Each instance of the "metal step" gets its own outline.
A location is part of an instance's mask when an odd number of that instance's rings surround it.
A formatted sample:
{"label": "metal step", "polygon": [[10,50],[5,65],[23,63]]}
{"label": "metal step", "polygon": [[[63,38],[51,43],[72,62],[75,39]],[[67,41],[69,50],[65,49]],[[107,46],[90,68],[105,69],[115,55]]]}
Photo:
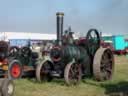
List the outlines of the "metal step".
{"label": "metal step", "polygon": [[50,74],[52,77],[60,77],[62,75],[60,74],[59,73],[55,71],[51,71]]}

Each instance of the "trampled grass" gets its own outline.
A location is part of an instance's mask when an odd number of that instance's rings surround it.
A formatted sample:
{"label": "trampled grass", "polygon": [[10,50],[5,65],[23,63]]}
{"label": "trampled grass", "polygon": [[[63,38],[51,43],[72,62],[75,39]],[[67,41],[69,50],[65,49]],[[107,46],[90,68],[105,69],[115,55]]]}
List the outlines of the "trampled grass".
{"label": "trampled grass", "polygon": [[26,79],[16,80],[15,83],[15,91],[14,96],[104,96],[114,94],[113,96],[116,96],[118,92],[119,93],[128,93],[128,58],[127,58],[124,56],[115,56],[116,61],[115,68],[115,72],[112,80],[103,82],[98,82],[94,80],[92,79],[94,78],[87,78],[82,81],[79,85],[75,86],[71,86],[69,87],[65,85],[63,80],[54,80],[50,82],[46,83],[37,83],[35,79]]}

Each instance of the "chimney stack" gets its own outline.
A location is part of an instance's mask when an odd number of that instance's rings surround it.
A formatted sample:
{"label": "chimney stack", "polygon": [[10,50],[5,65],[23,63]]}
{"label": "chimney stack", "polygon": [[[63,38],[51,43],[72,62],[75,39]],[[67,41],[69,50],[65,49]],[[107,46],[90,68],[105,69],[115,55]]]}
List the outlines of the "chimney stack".
{"label": "chimney stack", "polygon": [[62,41],[63,29],[63,19],[64,13],[62,12],[58,12],[56,13],[57,23],[57,43],[58,45],[62,45]]}

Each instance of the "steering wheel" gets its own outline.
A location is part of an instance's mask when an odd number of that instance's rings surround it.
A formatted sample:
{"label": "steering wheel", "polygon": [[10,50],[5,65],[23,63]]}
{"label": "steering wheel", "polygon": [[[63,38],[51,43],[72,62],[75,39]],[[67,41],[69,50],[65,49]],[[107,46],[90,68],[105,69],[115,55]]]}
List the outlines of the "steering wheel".
{"label": "steering wheel", "polygon": [[100,46],[100,40],[101,42],[100,37],[98,30],[96,29],[90,29],[87,34],[86,36],[87,46],[88,54],[92,56],[94,56],[94,55],[96,51]]}
{"label": "steering wheel", "polygon": [[28,47],[22,47],[21,50],[21,55],[24,57],[30,57],[32,52],[30,48]]}
{"label": "steering wheel", "polygon": [[14,57],[16,57],[17,56],[19,52],[19,48],[16,46],[12,46],[11,48],[10,46],[9,52],[9,56]]}

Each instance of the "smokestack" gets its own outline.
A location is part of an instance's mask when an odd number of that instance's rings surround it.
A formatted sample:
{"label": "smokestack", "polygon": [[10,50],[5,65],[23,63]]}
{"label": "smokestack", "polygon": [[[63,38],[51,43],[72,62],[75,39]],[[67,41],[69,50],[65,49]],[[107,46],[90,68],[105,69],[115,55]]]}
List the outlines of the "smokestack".
{"label": "smokestack", "polygon": [[56,13],[57,21],[57,44],[61,45],[62,44],[62,40],[63,30],[63,19],[64,13],[62,12],[58,12]]}

